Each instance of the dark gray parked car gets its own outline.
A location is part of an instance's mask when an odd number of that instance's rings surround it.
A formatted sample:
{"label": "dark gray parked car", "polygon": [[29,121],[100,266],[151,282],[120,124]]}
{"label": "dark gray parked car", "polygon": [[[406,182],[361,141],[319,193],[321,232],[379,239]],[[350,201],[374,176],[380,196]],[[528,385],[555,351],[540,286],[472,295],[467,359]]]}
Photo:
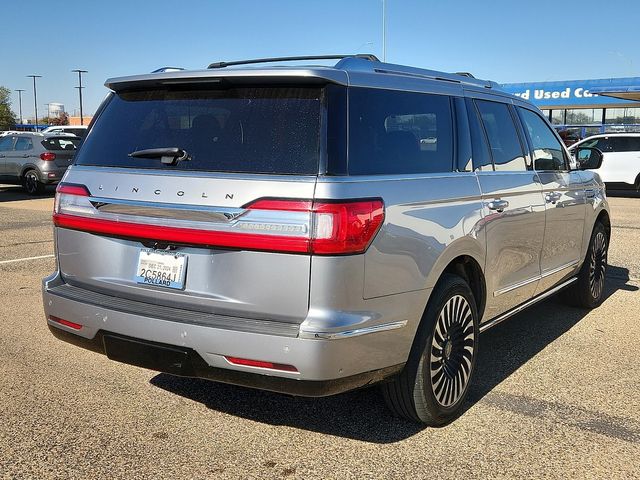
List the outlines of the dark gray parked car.
{"label": "dark gray parked car", "polygon": [[46,185],[58,183],[72,161],[81,139],[79,137],[67,134],[45,135],[38,133],[19,132],[0,137],[0,183],[15,184],[22,184],[29,195],[36,195],[42,193]]}
{"label": "dark gray parked car", "polygon": [[120,361],[178,375],[199,377],[298,395],[322,396],[379,383],[389,406],[400,416],[433,425],[445,424],[460,411],[473,374],[481,332],[562,289],[569,302],[593,309],[603,300],[610,226],[606,194],[597,173],[580,169],[597,167],[603,156],[596,148],[581,151],[579,166],[540,111],[530,103],[500,91],[497,84],[465,76],[382,63],[372,56],[343,58],[333,67],[230,68],[228,63],[212,64],[208,70],[155,73],[106,81],[111,91],[58,191],[54,214],[58,269],[42,284],[47,322],[55,336]]}

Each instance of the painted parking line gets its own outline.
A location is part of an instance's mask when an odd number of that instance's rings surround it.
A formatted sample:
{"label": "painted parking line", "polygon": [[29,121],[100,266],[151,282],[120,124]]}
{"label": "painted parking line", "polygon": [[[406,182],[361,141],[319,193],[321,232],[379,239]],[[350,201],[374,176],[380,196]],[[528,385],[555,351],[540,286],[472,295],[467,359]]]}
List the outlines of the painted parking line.
{"label": "painted parking line", "polygon": [[55,256],[52,254],[49,255],[37,256],[8,260],[4,260],[0,261],[0,265],[5,264],[15,263],[19,262],[35,260],[48,258],[52,258]]}

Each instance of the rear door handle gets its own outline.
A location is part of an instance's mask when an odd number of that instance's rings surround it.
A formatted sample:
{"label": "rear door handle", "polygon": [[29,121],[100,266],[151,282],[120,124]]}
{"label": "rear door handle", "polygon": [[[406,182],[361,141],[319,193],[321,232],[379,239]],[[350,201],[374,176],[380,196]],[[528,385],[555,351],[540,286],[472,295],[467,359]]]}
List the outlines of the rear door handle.
{"label": "rear door handle", "polygon": [[504,211],[509,205],[509,202],[506,200],[499,199],[495,199],[489,202],[488,201],[487,207],[491,210],[492,210],[496,211],[500,213]]}
{"label": "rear door handle", "polygon": [[559,192],[550,192],[545,195],[545,200],[547,203],[556,204],[556,203],[562,196],[563,195]]}
{"label": "rear door handle", "polygon": [[23,153],[22,158],[27,158],[31,156],[28,154],[24,154]]}

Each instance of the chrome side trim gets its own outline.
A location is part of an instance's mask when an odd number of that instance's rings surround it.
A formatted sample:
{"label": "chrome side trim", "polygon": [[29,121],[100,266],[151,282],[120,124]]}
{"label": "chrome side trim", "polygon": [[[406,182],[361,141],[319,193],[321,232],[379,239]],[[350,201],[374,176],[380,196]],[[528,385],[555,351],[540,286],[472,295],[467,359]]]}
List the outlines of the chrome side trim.
{"label": "chrome side trim", "polygon": [[558,273],[563,270],[573,267],[576,267],[579,263],[579,261],[575,260],[577,261],[570,262],[566,264],[550,270],[548,270],[542,273],[541,278],[544,278],[554,274]]}
{"label": "chrome side trim", "polygon": [[299,338],[304,339],[314,339],[331,340],[356,337],[369,334],[398,329],[407,326],[407,320],[404,320],[377,325],[350,330],[335,332],[322,332],[300,329],[299,334]]}
{"label": "chrome side trim", "polygon": [[481,333],[491,328],[512,316],[518,313],[532,305],[556,293],[576,281],[578,277],[573,277],[568,280],[520,305],[509,311],[487,322],[480,326],[479,330]]}
{"label": "chrome side trim", "polygon": [[541,276],[537,274],[537,276],[531,278],[508,286],[496,291],[494,291],[493,296],[496,297],[504,294],[527,285],[540,280]]}
{"label": "chrome side trim", "polygon": [[575,267],[579,264],[579,261],[573,261],[555,268],[544,272],[540,275],[531,278],[508,286],[494,292],[492,296],[496,297],[532,283],[570,268]]}

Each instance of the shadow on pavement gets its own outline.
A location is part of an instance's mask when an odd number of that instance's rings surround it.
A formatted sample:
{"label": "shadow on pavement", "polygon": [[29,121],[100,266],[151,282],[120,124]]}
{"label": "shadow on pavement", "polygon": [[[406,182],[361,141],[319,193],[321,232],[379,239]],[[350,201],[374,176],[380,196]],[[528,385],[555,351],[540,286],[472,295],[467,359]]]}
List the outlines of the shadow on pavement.
{"label": "shadow on pavement", "polygon": [[50,185],[46,186],[44,193],[40,195],[34,196],[29,196],[21,186],[7,185],[0,185],[0,203],[5,202],[31,200],[46,198],[52,198],[55,194],[56,185]]}
{"label": "shadow on pavement", "polygon": [[[284,425],[311,431],[375,443],[391,443],[407,439],[425,428],[393,416],[387,409],[376,387],[323,398],[310,398],[294,397],[211,382],[206,380],[176,377],[163,373],[155,376],[150,382],[154,386],[203,404],[209,408],[232,415],[271,425]],[[474,377],[463,413],[480,400],[515,371],[548,345],[572,328],[587,314],[588,310],[566,307],[556,297],[535,306],[482,334],[479,354]],[[638,290],[637,286],[629,284],[629,273],[626,268],[610,266],[605,294],[607,298],[618,290]]]}

